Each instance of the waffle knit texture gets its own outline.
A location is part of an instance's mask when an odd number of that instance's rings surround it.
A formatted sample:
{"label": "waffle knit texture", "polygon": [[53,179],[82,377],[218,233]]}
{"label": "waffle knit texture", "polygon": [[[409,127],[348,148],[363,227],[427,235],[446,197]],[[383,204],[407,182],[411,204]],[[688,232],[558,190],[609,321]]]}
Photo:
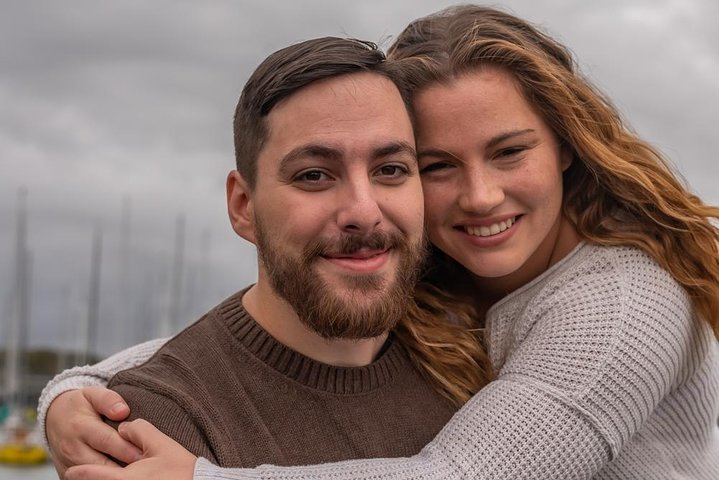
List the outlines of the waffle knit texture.
{"label": "waffle knit texture", "polygon": [[107,385],[126,400],[132,412],[129,419],[144,418],[196,455],[225,467],[253,467],[263,463],[297,465],[384,456],[404,456],[416,454],[440,431],[456,410],[414,367],[404,347],[390,338],[378,358],[368,365],[360,367],[337,367],[318,362],[294,351],[275,340],[243,309],[241,292],[231,297],[168,342],[146,363],[117,374]]}
{"label": "waffle knit texture", "polygon": [[603,247],[582,244],[541,276],[503,299],[488,312],[489,350],[498,378],[473,397],[420,453],[412,457],[363,460],[294,468],[264,465],[255,469],[221,469],[201,457],[195,466],[194,480],[283,479],[439,479],[443,478],[508,479],[719,479],[719,346],[705,322],[697,318],[685,291],[647,255],[633,248]]}

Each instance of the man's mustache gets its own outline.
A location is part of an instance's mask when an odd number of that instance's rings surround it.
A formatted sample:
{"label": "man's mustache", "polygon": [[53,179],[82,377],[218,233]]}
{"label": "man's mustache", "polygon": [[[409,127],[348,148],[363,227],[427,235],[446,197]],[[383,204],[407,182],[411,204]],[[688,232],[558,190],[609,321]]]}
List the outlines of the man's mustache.
{"label": "man's mustache", "polygon": [[362,250],[382,251],[395,248],[401,248],[406,246],[406,241],[400,233],[396,232],[383,232],[381,231],[368,234],[351,234],[343,233],[337,238],[332,240],[326,239],[318,239],[312,242],[305,250],[305,258],[309,260],[321,256],[351,255]]}

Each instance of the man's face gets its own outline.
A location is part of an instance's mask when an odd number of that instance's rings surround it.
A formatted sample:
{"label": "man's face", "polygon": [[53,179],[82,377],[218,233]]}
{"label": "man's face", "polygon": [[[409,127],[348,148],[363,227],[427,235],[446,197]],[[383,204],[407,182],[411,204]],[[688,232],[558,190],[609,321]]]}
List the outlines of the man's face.
{"label": "man's face", "polygon": [[393,328],[404,313],[412,292],[423,250],[423,202],[414,149],[414,137],[408,114],[397,89],[391,81],[377,74],[357,73],[315,82],[282,101],[268,115],[269,136],[258,158],[257,181],[250,203],[260,264],[260,281],[268,281],[274,290],[289,303],[308,327],[327,338],[364,338],[377,336]]}

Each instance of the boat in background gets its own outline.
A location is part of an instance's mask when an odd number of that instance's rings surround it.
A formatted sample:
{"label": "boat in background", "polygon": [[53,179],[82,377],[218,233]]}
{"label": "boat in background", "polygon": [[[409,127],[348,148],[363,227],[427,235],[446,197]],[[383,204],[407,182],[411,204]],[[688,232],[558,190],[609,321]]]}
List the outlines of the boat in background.
{"label": "boat in background", "polygon": [[48,459],[48,454],[42,445],[35,430],[36,421],[34,409],[23,407],[27,399],[23,393],[25,366],[23,355],[27,345],[27,330],[29,322],[29,300],[31,261],[31,256],[27,246],[27,223],[26,202],[27,192],[22,188],[18,195],[18,218],[16,252],[15,288],[11,298],[12,309],[7,318],[7,338],[5,366],[4,405],[3,411],[6,417],[0,428],[0,464],[13,465],[35,465],[45,463]]}
{"label": "boat in background", "polygon": [[42,446],[35,428],[34,410],[24,411],[17,409],[10,413],[4,424],[0,428],[0,463],[13,466],[25,466],[40,465],[46,463],[49,459],[48,453]]}

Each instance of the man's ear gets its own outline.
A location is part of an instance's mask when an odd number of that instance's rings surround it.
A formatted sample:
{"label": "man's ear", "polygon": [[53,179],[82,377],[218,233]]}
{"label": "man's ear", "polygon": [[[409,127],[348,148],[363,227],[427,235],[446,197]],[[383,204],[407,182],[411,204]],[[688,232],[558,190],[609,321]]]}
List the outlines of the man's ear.
{"label": "man's ear", "polygon": [[237,170],[231,170],[227,177],[226,186],[228,213],[232,227],[237,234],[248,241],[254,244],[256,243],[255,237],[254,206],[252,197],[252,193],[246,181]]}

